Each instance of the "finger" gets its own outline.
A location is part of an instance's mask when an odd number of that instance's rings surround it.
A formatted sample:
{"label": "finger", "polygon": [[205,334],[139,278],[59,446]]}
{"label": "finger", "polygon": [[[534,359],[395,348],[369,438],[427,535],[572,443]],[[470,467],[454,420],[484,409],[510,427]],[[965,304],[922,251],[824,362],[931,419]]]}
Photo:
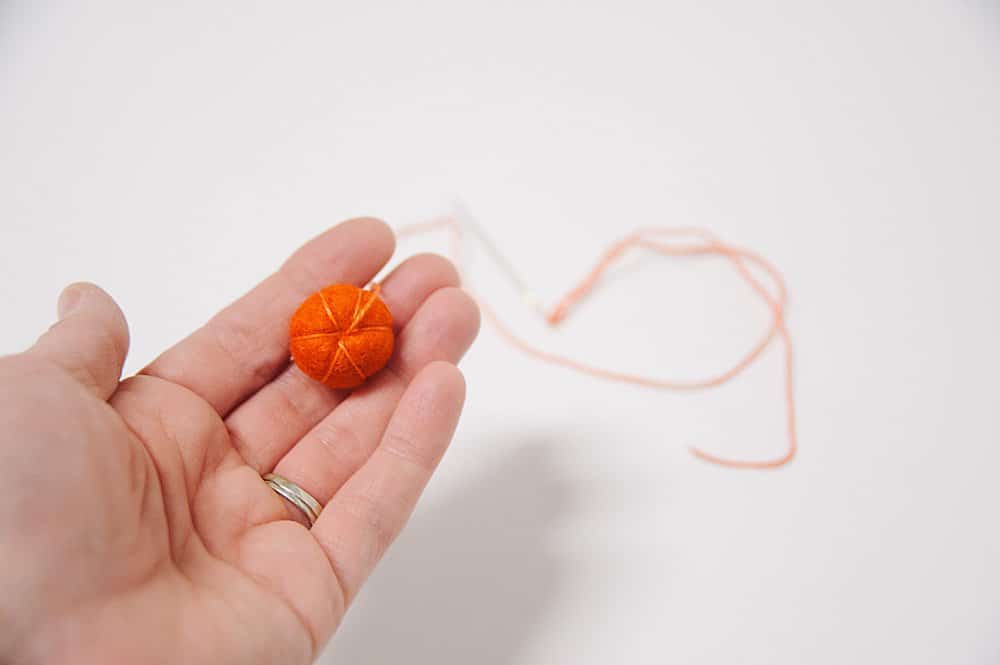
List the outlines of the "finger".
{"label": "finger", "polygon": [[117,388],[129,344],[129,333],[125,318],[115,301],[98,286],[88,283],[76,283],[67,287],[60,296],[58,303],[59,321],[43,334],[29,351],[60,366],[101,399],[106,400]]}
{"label": "finger", "polygon": [[337,491],[369,458],[377,446],[409,382],[428,364],[438,360],[456,364],[475,339],[479,326],[479,312],[473,300],[459,288],[445,288],[434,293],[422,306],[401,334],[397,353],[387,370],[380,373],[361,389],[354,392],[317,425],[278,462],[274,472],[298,484],[322,503],[328,501]]}
{"label": "finger", "polygon": [[382,222],[374,219],[356,219],[338,225],[303,246],[277,271],[244,296],[222,311],[200,329],[164,353],[142,372],[185,386],[202,397],[224,416],[235,406],[268,382],[284,367],[288,359],[288,319],[303,299],[321,287],[334,283],[366,284],[381,268],[393,253],[395,240],[392,230]]}
{"label": "finger", "polygon": [[459,370],[448,362],[435,362],[424,368],[408,387],[378,447],[366,463],[327,504],[311,531],[326,553],[349,603],[408,519],[420,495],[452,438],[465,397],[465,383]]}
{"label": "finger", "polygon": [[[260,472],[271,470],[280,458],[307,432],[345,398],[349,391],[332,389],[304,375],[294,364],[290,364],[280,375],[233,411],[226,420],[234,445],[248,463]],[[433,254],[411,256],[389,274],[383,282],[380,295],[392,314],[394,328],[397,332],[408,323],[419,306],[433,293],[442,287],[458,285],[459,277],[454,267],[447,259]]]}

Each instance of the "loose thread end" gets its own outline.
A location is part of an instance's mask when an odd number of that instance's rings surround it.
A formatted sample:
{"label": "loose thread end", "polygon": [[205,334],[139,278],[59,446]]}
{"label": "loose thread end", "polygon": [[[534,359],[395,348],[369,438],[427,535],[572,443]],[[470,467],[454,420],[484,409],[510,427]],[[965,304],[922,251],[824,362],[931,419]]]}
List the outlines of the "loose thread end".
{"label": "loose thread end", "polygon": [[691,454],[701,460],[715,465],[728,468],[739,469],[767,470],[780,468],[791,462],[795,455],[795,449],[793,448],[785,455],[779,459],[760,461],[734,460],[730,460],[719,457],[703,451],[698,448],[690,445],[688,449]]}
{"label": "loose thread end", "polygon": [[528,307],[533,310],[546,320],[549,318],[546,312],[542,301],[534,292],[527,290],[523,290],[521,294],[523,303]]}
{"label": "loose thread end", "polygon": [[558,326],[565,318],[569,307],[568,303],[563,302],[554,307],[551,312],[545,315],[545,319],[550,326]]}

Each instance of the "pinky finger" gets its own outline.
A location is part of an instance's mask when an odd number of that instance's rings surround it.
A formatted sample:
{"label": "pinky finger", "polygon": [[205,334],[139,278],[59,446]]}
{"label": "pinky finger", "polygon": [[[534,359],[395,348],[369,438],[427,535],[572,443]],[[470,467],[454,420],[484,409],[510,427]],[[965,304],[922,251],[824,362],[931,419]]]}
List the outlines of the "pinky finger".
{"label": "pinky finger", "polygon": [[459,418],[465,395],[465,384],[461,372],[448,362],[434,362],[425,367],[413,380],[402,397],[379,445],[367,462],[354,474],[325,507],[312,532],[327,554],[343,590],[345,601],[349,603],[407,521],[418,499],[450,442]]}

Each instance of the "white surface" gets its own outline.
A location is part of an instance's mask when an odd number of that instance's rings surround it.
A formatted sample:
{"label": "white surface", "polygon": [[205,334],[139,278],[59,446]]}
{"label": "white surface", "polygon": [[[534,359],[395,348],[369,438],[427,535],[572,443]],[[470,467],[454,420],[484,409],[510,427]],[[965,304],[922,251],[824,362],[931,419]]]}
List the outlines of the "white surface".
{"label": "white surface", "polygon": [[[1000,10],[988,2],[458,2],[252,3],[0,3],[0,298],[5,302],[0,351],[20,349],[50,322],[58,289],[71,279],[95,280],[116,295],[132,322],[132,371],[260,278],[301,241],[338,219],[366,212],[399,223],[421,220],[460,195],[550,302],[587,269],[605,243],[640,224],[696,224],[764,253],[784,271],[791,288],[802,451],[793,465],[777,473],[731,472],[699,463],[684,452],[688,443],[731,454],[765,456],[784,446],[777,353],[729,388],[697,395],[671,395],[598,382],[537,364],[509,349],[487,328],[465,363],[471,394],[457,440],[413,522],[358,602],[321,662],[521,665],[633,663],[988,663],[1000,659],[1000,506],[997,374],[1000,369],[996,252],[1000,236]],[[558,332],[546,332],[499,292],[496,298],[510,322],[543,343],[665,376],[695,376],[721,367],[750,342],[767,317],[723,264],[648,261],[621,271]],[[470,274],[479,289],[492,285],[491,266],[477,261]],[[596,348],[624,334],[629,343],[615,353]],[[429,238],[400,249],[446,245]]]}

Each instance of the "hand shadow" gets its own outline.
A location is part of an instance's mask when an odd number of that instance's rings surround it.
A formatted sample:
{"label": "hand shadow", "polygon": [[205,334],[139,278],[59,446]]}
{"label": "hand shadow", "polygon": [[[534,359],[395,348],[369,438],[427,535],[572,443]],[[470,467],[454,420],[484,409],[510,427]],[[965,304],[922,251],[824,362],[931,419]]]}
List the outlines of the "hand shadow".
{"label": "hand shadow", "polygon": [[470,477],[461,489],[438,503],[423,507],[395,544],[348,613],[341,628],[318,662],[322,665],[359,665],[405,663],[432,663],[436,665],[510,665],[519,661],[518,657],[563,581],[558,562],[548,550],[548,535],[572,507],[569,489],[555,464],[553,452],[542,442],[529,442],[501,461],[503,465],[479,476]]}

